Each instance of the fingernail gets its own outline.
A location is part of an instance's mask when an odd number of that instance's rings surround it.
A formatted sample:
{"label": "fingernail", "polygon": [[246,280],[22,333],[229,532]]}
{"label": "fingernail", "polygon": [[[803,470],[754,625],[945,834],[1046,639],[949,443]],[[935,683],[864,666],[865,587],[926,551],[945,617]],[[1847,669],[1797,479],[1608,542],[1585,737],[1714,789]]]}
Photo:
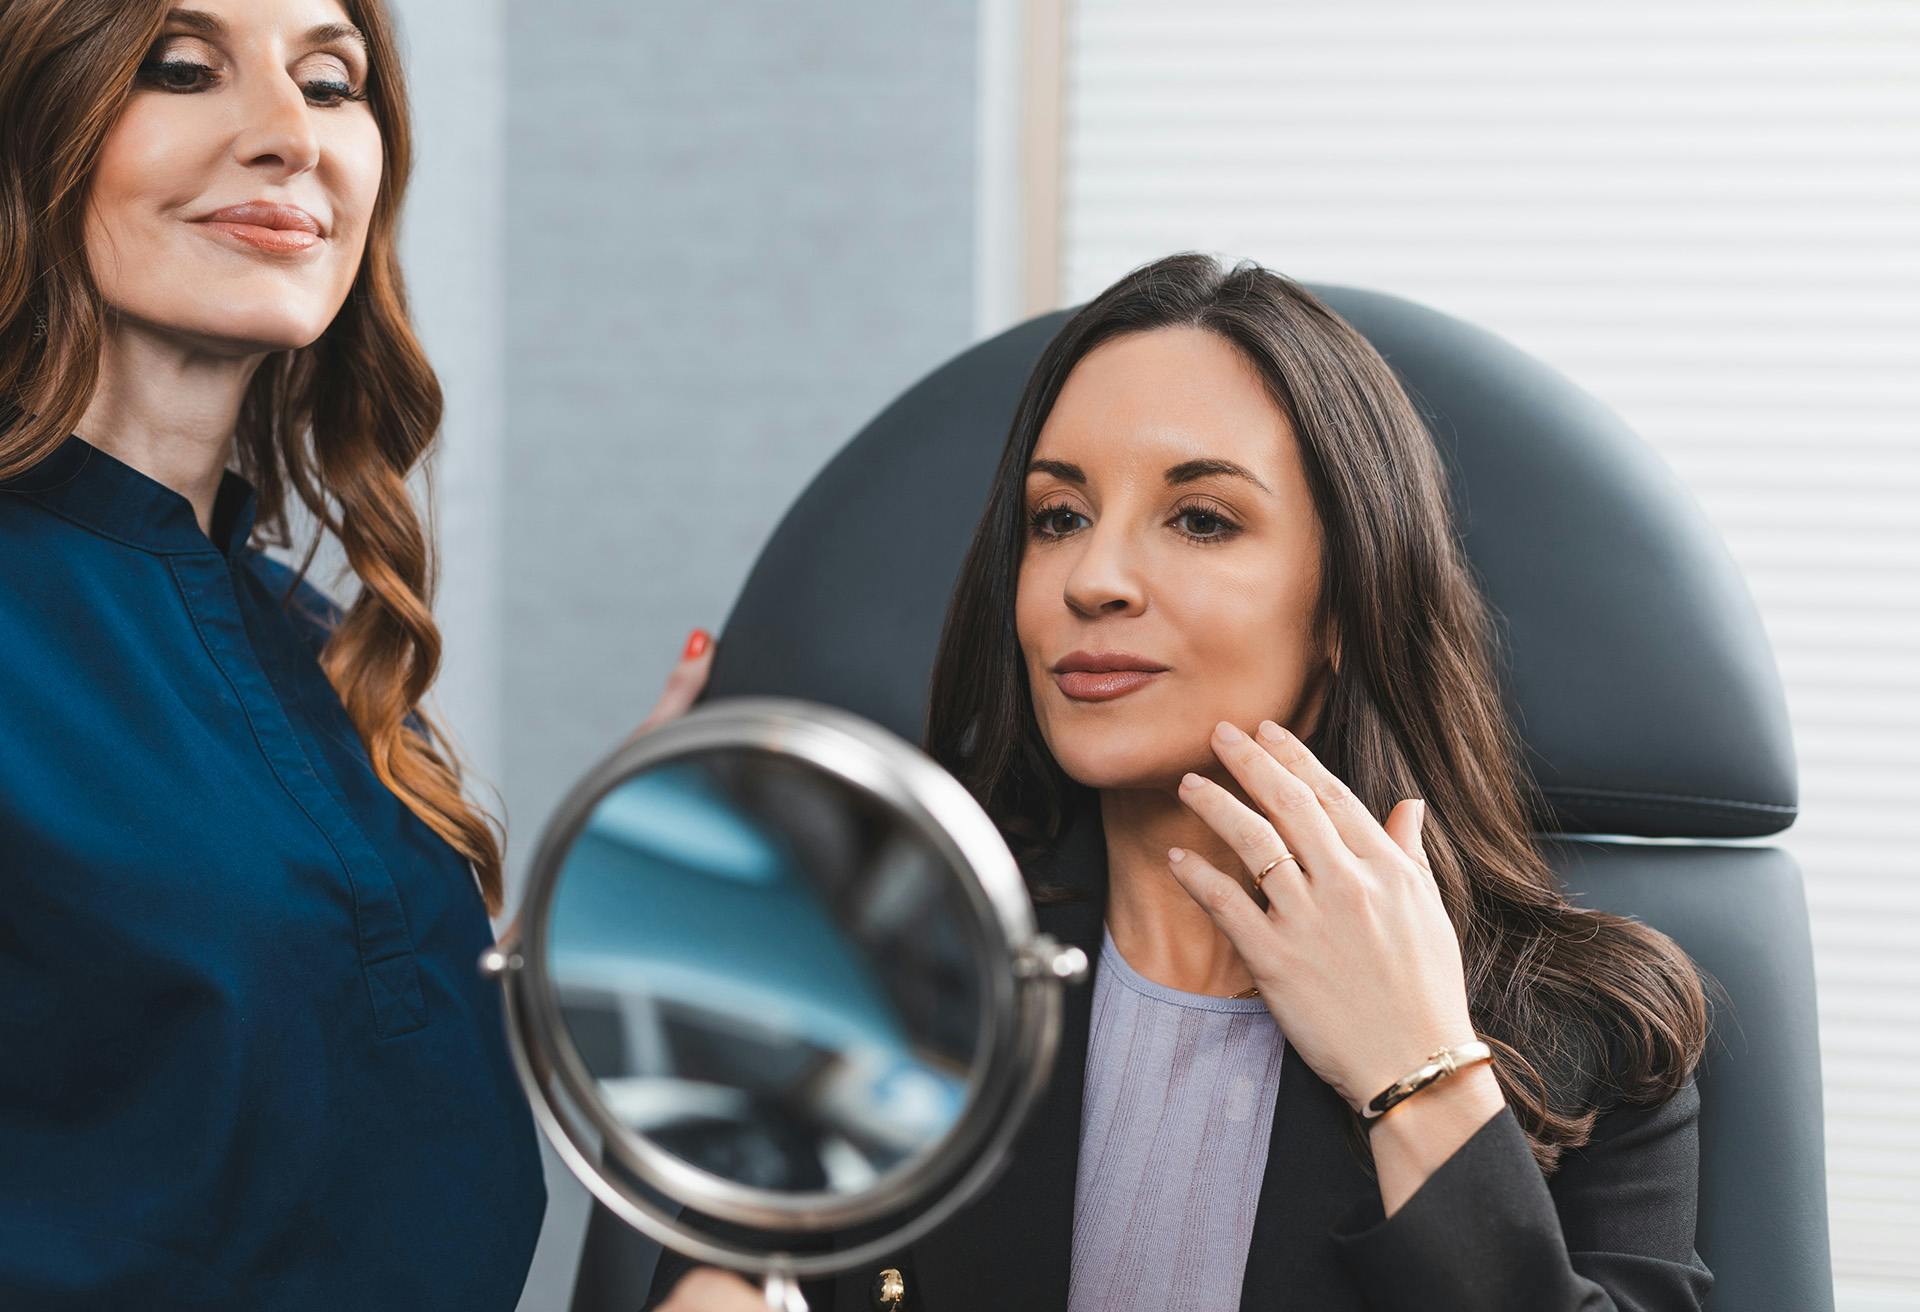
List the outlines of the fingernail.
{"label": "fingernail", "polygon": [[1424,799],[1417,799],[1416,826],[1417,831],[1423,828],[1427,809],[1427,805]]}
{"label": "fingernail", "polygon": [[1259,734],[1263,739],[1277,744],[1284,743],[1288,736],[1286,731],[1273,720],[1262,720],[1258,727]]}
{"label": "fingernail", "polygon": [[1246,740],[1246,735],[1238,727],[1229,722],[1223,721],[1216,725],[1216,732],[1224,741],[1235,742]]}
{"label": "fingernail", "polygon": [[710,645],[711,637],[705,629],[696,627],[690,634],[681,656],[682,660],[694,659],[704,654]]}
{"label": "fingernail", "polygon": [[1181,783],[1181,788],[1194,788],[1199,786],[1202,781],[1202,777],[1196,773],[1189,772],[1183,776]]}
{"label": "fingernail", "polygon": [[1184,850],[1178,847],[1173,847],[1168,850],[1168,854],[1170,861],[1177,864],[1185,858],[1186,854]]}

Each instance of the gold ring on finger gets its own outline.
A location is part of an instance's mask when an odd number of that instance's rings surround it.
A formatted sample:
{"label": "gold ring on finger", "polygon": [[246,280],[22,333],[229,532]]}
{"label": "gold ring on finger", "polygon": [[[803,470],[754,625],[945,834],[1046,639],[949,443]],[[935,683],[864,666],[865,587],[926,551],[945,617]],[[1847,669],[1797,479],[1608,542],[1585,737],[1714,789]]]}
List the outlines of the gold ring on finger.
{"label": "gold ring on finger", "polygon": [[[1285,862],[1292,861],[1298,866],[1297,858],[1290,852],[1286,852],[1270,861],[1254,878],[1254,884],[1255,888],[1263,891],[1263,883],[1266,877],[1278,866]],[[1303,874],[1305,867],[1300,867]]]}

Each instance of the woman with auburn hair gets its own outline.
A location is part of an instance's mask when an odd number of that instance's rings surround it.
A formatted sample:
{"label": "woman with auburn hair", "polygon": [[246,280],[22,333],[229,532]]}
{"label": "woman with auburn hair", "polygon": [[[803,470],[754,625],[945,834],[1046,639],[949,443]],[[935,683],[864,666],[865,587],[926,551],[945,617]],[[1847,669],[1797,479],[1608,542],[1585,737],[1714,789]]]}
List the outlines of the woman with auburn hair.
{"label": "woman with auburn hair", "polygon": [[[1544,1312],[1700,1308],[1714,1280],[1695,1248],[1699,1098],[1693,1077],[1709,1032],[1708,978],[1671,939],[1641,922],[1570,904],[1533,836],[1552,816],[1528,773],[1497,685],[1496,628],[1456,536],[1440,454],[1403,387],[1373,346],[1306,288],[1260,266],[1180,253],[1132,271],[1068,319],[1031,372],[949,608],[932,678],[927,749],[980,799],[1021,858],[1045,933],[1089,951],[1093,979],[1067,1003],[1058,1062],[1006,1170],[983,1195],[887,1261],[919,1312],[1304,1309]],[[759,1296],[735,1276],[667,1257],[647,1306],[747,1312]],[[815,1312],[852,1312],[876,1271],[807,1289]]]}
{"label": "woman with auburn hair", "polygon": [[[431,545],[406,488],[440,427],[441,391],[409,324],[395,242],[411,144],[393,28],[381,0],[6,0],[0,12],[0,662],[9,674],[0,761],[0,1307],[24,1309],[512,1309],[521,1293],[546,1200],[532,1121],[508,1059],[497,992],[476,970],[502,897],[501,846],[493,821],[463,796],[461,765],[422,705],[439,667]],[[289,546],[292,501],[342,544],[359,592],[341,609],[292,571],[253,545]],[[691,652],[654,715],[672,714],[689,700],[707,659]]]}

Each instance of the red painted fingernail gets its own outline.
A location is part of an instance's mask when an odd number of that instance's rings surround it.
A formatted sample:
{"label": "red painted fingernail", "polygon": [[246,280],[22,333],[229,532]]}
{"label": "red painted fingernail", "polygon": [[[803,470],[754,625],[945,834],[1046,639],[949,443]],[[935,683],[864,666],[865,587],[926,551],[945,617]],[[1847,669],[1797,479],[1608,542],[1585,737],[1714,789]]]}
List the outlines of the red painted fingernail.
{"label": "red painted fingernail", "polygon": [[704,654],[711,643],[711,635],[702,628],[694,628],[690,634],[681,656],[682,660],[694,659]]}

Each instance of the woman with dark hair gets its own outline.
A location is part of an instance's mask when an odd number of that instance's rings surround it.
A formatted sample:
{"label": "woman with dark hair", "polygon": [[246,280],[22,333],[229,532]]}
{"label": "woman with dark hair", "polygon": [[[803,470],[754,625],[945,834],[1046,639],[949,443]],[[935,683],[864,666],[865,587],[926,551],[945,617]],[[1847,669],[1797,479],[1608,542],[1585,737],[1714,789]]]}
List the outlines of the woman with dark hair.
{"label": "woman with dark hair", "polygon": [[[9,674],[0,756],[0,1301],[5,1309],[512,1309],[544,1217],[545,1188],[531,1118],[507,1057],[497,991],[475,969],[502,898],[501,845],[491,818],[463,795],[461,765],[422,705],[439,667],[431,544],[406,487],[441,423],[441,392],[409,323],[397,255],[397,224],[411,157],[406,98],[390,20],[380,0],[5,0],[0,10],[0,664]],[[289,546],[292,501],[343,545],[359,593],[343,611],[292,570],[253,545]],[[696,685],[704,663],[687,660],[675,680]]]}
{"label": "woman with dark hair", "polygon": [[[1071,1004],[1050,1088],[988,1193],[893,1258],[910,1307],[925,1309],[1443,1309],[1540,1312],[1699,1308],[1714,1279],[1695,1249],[1699,1100],[1693,1077],[1710,1028],[1705,976],[1673,941],[1640,922],[1569,904],[1532,836],[1548,819],[1498,695],[1495,628],[1455,535],[1440,456],[1404,389],[1370,343],[1305,288],[1267,269],[1182,253],[1135,270],[1074,314],[1030,376],[950,606],[933,676],[927,748],[981,800],[1021,857],[1045,930],[1094,954],[1089,1000]],[[752,1307],[738,1278],[701,1270],[663,1308]],[[657,1297],[685,1268],[670,1259],[654,1282]],[[817,1312],[849,1302],[809,1287]]]}

